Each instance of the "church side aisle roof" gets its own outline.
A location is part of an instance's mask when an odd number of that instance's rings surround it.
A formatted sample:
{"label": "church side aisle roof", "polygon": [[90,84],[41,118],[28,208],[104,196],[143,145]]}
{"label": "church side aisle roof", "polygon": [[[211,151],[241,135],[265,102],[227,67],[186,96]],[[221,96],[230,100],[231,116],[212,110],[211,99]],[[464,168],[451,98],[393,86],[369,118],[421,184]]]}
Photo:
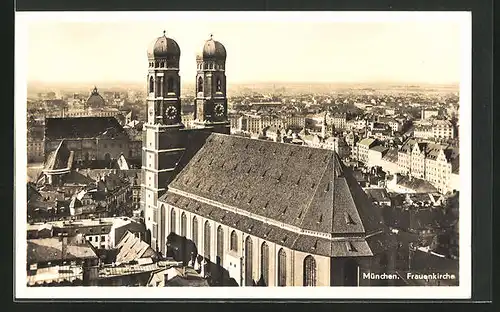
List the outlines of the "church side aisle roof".
{"label": "church side aisle roof", "polygon": [[[340,256],[350,251],[344,249],[346,241],[342,242],[342,237],[354,236],[349,241],[355,245],[356,255],[371,255],[370,247],[363,237],[384,230],[379,213],[372,205],[361,188],[333,151],[300,146],[219,134],[211,134],[204,145],[170,184],[169,191],[160,200],[165,201],[174,206],[200,214],[206,212],[206,217],[264,238],[285,246],[291,244],[296,249],[320,254]],[[225,210],[195,199],[197,196],[218,203],[240,209],[255,216],[262,217],[306,231],[320,232],[320,236],[304,235],[245,216]],[[322,234],[339,237],[339,241],[333,241],[328,238],[320,238]],[[187,195],[174,194],[177,189]],[[288,238],[282,242],[284,235]],[[271,240],[272,235],[278,236]],[[273,229],[269,234],[267,229]]]}

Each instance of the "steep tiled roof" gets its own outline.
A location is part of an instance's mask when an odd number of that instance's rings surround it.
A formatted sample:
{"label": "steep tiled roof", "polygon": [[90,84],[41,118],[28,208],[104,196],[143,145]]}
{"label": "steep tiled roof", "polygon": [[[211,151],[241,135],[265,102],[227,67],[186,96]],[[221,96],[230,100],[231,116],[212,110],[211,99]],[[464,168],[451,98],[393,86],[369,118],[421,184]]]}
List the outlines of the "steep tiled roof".
{"label": "steep tiled roof", "polygon": [[[160,200],[228,225],[281,244],[293,246],[297,249],[324,254],[342,254],[344,245],[325,239],[303,235],[244,216],[186,197],[175,194],[174,189],[246,211],[252,214],[306,230],[341,236],[352,234],[362,235],[376,232],[383,229],[378,213],[353,177],[350,169],[343,166],[333,151],[218,134],[212,134],[201,149],[169,186],[169,190]],[[363,238],[354,244],[367,244]],[[364,250],[362,246],[358,246],[357,251]]]}
{"label": "steep tiled roof", "polygon": [[114,117],[76,117],[72,118],[46,118],[45,135],[46,139],[52,140],[65,138],[69,139],[76,138],[92,138],[104,135],[110,138],[118,136],[127,135],[123,128]]}
{"label": "steep tiled roof", "polygon": [[41,239],[31,239],[26,242],[28,243],[27,250],[27,260],[29,264],[56,261],[68,261],[79,259],[96,259],[97,257],[95,250],[90,243],[84,240],[79,241],[75,238],[69,238],[66,247],[66,253],[63,255],[62,241],[58,238],[43,238]]}
{"label": "steep tiled roof", "polygon": [[69,168],[72,166],[73,158],[73,153],[75,152],[69,150],[64,140],[62,140],[54,151],[50,152],[44,165],[44,170],[56,170]]}
{"label": "steep tiled roof", "polygon": [[419,193],[431,193],[438,192],[438,191],[432,184],[425,180],[417,178],[411,178],[404,176],[397,181],[397,185],[398,184],[405,187],[406,188],[411,189]]}
{"label": "steep tiled roof", "polygon": [[412,150],[416,142],[417,144],[418,140],[413,138],[410,138],[404,142],[402,147],[400,148],[400,152],[406,153],[410,153]]}
{"label": "steep tiled roof", "polygon": [[386,154],[382,157],[382,159],[389,162],[396,163],[398,162],[398,152],[397,148],[389,148],[389,149]]}
{"label": "steep tiled roof", "polygon": [[389,201],[391,200],[387,192],[384,188],[368,188],[364,190],[367,194],[370,199],[374,201],[380,202],[384,202]]}

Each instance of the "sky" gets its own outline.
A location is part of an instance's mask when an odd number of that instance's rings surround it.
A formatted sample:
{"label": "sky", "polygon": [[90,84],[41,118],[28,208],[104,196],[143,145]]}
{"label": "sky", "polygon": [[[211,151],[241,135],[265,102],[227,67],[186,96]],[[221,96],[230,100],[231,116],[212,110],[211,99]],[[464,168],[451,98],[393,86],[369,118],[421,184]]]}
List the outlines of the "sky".
{"label": "sky", "polygon": [[167,36],[176,40],[181,49],[180,74],[183,83],[194,83],[196,71],[195,56],[212,33],[214,39],[223,43],[227,51],[226,73],[229,82],[240,83],[273,82],[390,82],[456,83],[460,81],[461,67],[462,28],[457,18],[380,18],[368,19],[332,18],[324,14],[317,18],[313,15],[302,12],[307,18],[284,14],[276,16],[259,13],[230,13],[205,12],[177,14],[173,12],[153,15],[150,19],[147,15],[112,15],[94,12],[84,13],[71,17],[69,13],[63,13],[55,16],[36,12],[37,16],[24,15],[20,23],[26,26],[26,52],[21,55],[27,58],[27,81],[77,83],[95,83],[103,81],[144,82],[148,64],[146,51],[150,43],[166,31]]}

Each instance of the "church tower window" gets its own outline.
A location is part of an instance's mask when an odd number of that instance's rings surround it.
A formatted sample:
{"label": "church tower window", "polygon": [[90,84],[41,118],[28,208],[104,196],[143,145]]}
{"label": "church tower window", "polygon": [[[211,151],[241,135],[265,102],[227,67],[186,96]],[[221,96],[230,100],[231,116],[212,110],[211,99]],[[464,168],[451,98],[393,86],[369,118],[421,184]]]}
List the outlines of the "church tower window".
{"label": "church tower window", "polygon": [[222,88],[221,83],[221,79],[219,78],[217,78],[216,83],[216,90],[217,92],[221,92]]}
{"label": "church tower window", "polygon": [[169,77],[167,80],[167,92],[171,93],[174,92],[174,81],[172,77]]}
{"label": "church tower window", "polygon": [[303,286],[316,286],[316,262],[313,256],[309,255],[304,259],[303,270]]}
{"label": "church tower window", "polygon": [[197,88],[198,92],[203,92],[203,79],[204,78],[200,77],[198,79],[198,86]]}
{"label": "church tower window", "polygon": [[204,256],[209,260],[210,260],[211,240],[211,227],[209,221],[206,221],[204,227]]}
{"label": "church tower window", "polygon": [[230,249],[233,251],[237,251],[238,249],[237,235],[235,230],[234,229],[231,233],[230,240]]}
{"label": "church tower window", "polygon": [[149,91],[150,93],[154,92],[154,80],[152,76],[151,76],[149,80]]}

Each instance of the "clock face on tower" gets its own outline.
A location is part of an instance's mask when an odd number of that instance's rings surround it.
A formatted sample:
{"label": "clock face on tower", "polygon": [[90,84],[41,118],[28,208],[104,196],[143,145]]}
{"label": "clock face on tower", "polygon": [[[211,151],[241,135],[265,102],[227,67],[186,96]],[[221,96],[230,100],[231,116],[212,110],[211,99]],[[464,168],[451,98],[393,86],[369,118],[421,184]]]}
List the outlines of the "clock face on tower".
{"label": "clock face on tower", "polygon": [[171,120],[175,118],[177,114],[177,109],[173,106],[169,106],[166,110],[166,118]]}
{"label": "clock face on tower", "polygon": [[218,117],[222,116],[224,113],[224,106],[220,103],[215,106],[214,111],[215,115]]}

